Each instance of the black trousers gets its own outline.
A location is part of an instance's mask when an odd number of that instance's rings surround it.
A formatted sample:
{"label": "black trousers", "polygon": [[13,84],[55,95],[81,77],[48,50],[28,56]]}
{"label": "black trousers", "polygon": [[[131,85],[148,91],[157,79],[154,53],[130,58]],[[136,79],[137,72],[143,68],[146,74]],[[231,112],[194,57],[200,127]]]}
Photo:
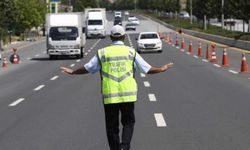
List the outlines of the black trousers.
{"label": "black trousers", "polygon": [[[129,102],[129,103],[109,104],[105,104],[104,107],[105,113],[106,129],[110,150],[129,150],[130,148],[130,143],[132,138],[134,127],[135,122],[134,107],[134,102]],[[121,114],[121,122],[123,126],[122,131],[121,141],[120,142],[119,131],[119,114]]]}

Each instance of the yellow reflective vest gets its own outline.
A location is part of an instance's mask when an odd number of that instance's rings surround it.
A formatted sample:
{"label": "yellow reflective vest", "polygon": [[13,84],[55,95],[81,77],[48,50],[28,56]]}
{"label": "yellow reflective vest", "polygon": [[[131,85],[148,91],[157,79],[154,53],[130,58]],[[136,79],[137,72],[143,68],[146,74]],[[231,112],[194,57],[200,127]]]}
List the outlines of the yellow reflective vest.
{"label": "yellow reflective vest", "polygon": [[102,49],[98,50],[98,56],[101,66],[101,70],[102,88],[102,92],[104,103],[105,104],[114,104],[118,103],[135,102],[137,99],[137,84],[135,79],[134,78],[134,61],[136,53],[134,49],[131,48],[124,45],[113,45]]}

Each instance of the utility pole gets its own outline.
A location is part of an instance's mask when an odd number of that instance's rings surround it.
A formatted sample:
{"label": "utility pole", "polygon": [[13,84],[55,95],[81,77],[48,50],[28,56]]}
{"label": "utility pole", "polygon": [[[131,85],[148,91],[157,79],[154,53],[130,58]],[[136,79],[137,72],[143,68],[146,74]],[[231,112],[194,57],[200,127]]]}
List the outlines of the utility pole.
{"label": "utility pole", "polygon": [[222,25],[221,23],[222,27],[223,30],[224,26],[224,0],[222,0],[221,5],[222,3],[222,9],[221,7],[222,11],[222,15],[221,18],[222,16],[221,21]]}
{"label": "utility pole", "polygon": [[192,7],[192,0],[190,0],[190,24],[194,23],[193,22],[193,17],[191,16],[193,16],[192,12],[193,14],[192,10],[193,12]]}

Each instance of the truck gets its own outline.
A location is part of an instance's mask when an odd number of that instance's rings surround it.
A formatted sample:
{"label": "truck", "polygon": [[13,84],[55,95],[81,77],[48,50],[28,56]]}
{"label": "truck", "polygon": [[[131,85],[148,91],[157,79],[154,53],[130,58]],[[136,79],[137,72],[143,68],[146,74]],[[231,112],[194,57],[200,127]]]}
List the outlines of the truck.
{"label": "truck", "polygon": [[85,18],[87,27],[86,28],[86,34],[87,38],[94,37],[100,37],[105,38],[106,34],[106,26],[107,22],[106,13],[106,9],[104,8],[86,8],[85,11]]}
{"label": "truck", "polygon": [[82,12],[74,12],[72,13],[52,13],[46,14],[46,28],[47,36],[46,34],[47,54],[49,55],[50,59],[55,59],[59,56],[61,55],[72,56],[76,56],[81,59],[84,55],[84,48],[86,41],[85,29],[86,27],[84,19],[84,16]]}

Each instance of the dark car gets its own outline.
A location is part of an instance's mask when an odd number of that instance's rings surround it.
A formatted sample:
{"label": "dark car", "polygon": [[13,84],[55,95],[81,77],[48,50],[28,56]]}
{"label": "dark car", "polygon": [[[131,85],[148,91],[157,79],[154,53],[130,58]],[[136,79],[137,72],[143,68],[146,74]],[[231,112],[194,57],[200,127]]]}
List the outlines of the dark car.
{"label": "dark car", "polygon": [[122,19],[120,17],[116,17],[114,21],[114,25],[121,25],[122,27]]}

